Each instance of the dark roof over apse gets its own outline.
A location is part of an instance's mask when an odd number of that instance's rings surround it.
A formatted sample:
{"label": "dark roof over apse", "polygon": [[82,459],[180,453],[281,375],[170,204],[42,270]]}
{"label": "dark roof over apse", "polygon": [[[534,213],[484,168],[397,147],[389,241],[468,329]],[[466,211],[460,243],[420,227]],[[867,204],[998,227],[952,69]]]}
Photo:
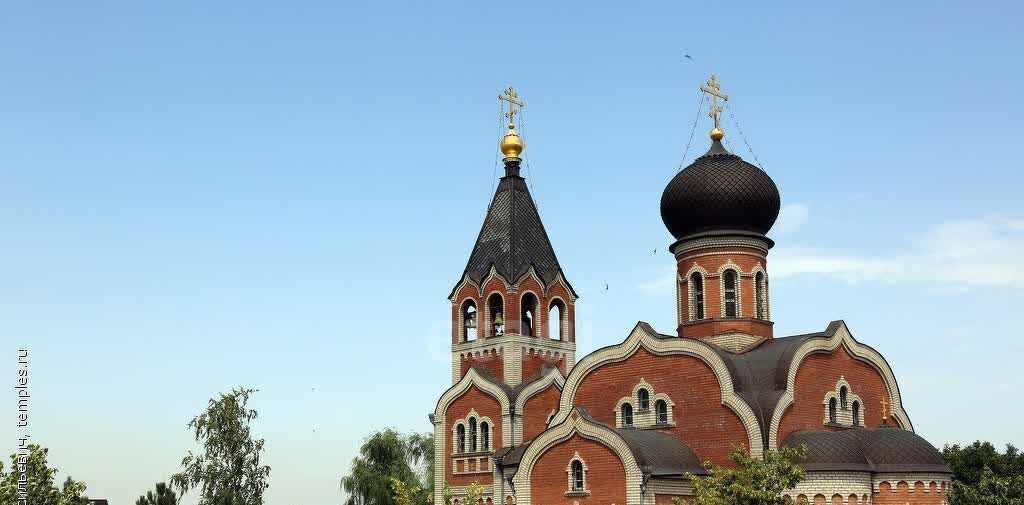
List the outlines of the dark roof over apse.
{"label": "dark roof over apse", "polygon": [[938,450],[923,438],[910,431],[893,427],[883,427],[873,429],[859,428],[840,431],[800,431],[789,434],[783,445],[790,447],[805,445],[808,449],[808,454],[802,466],[811,471],[916,472],[951,473]]}
{"label": "dark roof over apse", "polygon": [[519,160],[505,161],[505,174],[500,180],[464,272],[474,281],[479,283],[488,276],[492,266],[510,282],[516,281],[533,267],[543,283],[548,284],[560,273],[561,269],[525,180],[519,174]]}

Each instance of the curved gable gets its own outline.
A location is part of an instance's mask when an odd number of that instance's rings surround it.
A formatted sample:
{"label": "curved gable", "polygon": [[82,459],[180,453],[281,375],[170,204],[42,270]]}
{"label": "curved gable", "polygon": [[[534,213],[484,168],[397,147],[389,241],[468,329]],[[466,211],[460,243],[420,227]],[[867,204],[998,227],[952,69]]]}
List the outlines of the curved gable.
{"label": "curved gable", "polygon": [[[759,426],[751,407],[735,393],[732,379],[724,361],[709,345],[693,339],[660,336],[646,323],[640,322],[622,344],[600,349],[582,359],[570,372],[563,389],[558,412],[551,424],[563,423],[575,406],[588,407],[596,420],[606,420],[615,426],[614,403],[623,396],[618,389],[631,390],[638,379],[635,370],[642,370],[646,379],[669,393],[679,410],[675,417],[673,432],[694,445],[700,456],[711,459],[720,464],[725,463],[724,456],[737,442],[746,445],[752,454],[760,455],[764,447]],[[720,427],[710,440],[706,432],[707,424]],[[599,377],[592,387],[586,383],[590,377]],[[679,380],[680,374],[690,374],[692,380]],[[652,365],[660,369],[652,374],[647,371]],[[599,397],[613,395],[615,399],[608,403],[608,398]],[[643,361],[643,364],[629,364],[628,361]]]}
{"label": "curved gable", "polygon": [[[913,431],[913,426],[903,406],[897,381],[889,364],[876,350],[855,340],[844,322],[838,321],[829,326],[829,336],[808,339],[792,350],[788,368],[779,368],[777,382],[786,384],[786,389],[779,400],[773,413],[770,427],[768,447],[777,449],[781,436],[797,429],[821,429],[823,387],[831,380],[831,390],[841,377],[850,382],[854,393],[863,396],[867,424],[880,422],[881,399],[885,398],[891,410],[891,418],[901,427]],[[803,427],[811,409],[815,409],[819,419],[817,427]],[[804,423],[799,422],[801,417],[805,418]],[[859,386],[864,392],[857,391]]]}

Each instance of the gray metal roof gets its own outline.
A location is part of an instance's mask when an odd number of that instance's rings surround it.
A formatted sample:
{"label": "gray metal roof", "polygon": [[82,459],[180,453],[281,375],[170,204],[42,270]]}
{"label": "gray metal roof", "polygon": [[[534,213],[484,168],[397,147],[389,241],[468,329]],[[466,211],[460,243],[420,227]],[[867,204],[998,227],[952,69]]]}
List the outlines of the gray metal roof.
{"label": "gray metal roof", "polygon": [[908,430],[894,427],[856,428],[838,431],[798,431],[789,435],[782,445],[790,447],[805,445],[808,449],[807,457],[802,464],[808,471],[843,471],[951,473],[940,452],[922,437]]}

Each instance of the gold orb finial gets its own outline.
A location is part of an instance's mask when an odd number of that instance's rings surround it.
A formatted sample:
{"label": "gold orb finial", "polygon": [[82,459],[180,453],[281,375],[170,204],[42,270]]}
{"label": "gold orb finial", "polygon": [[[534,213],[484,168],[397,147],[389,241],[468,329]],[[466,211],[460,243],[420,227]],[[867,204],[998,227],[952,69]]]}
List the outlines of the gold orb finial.
{"label": "gold orb finial", "polygon": [[499,149],[506,158],[519,158],[525,147],[525,143],[515,130],[513,124],[509,124],[509,129],[499,143]]}
{"label": "gold orb finial", "polygon": [[719,141],[724,138],[725,132],[721,129],[716,127],[711,130],[710,134],[710,138],[714,141]]}

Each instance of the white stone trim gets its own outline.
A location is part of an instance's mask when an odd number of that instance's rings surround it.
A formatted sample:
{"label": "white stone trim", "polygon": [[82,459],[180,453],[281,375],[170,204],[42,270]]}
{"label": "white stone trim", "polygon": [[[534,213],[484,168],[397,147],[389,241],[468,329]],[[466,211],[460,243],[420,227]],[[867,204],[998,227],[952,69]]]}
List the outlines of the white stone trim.
{"label": "white stone trim", "polygon": [[[553,384],[560,392],[564,385],[565,379],[557,369],[552,369],[540,379],[531,383],[520,392],[516,399],[515,406],[515,411],[517,416],[521,421],[525,416],[525,403],[532,397],[544,391]],[[514,424],[513,442],[509,445],[517,445],[522,443],[524,439],[524,434],[523,421]]]}
{"label": "white stone trim", "polygon": [[752,284],[754,288],[753,293],[753,317],[758,320],[757,311],[757,295],[758,289],[757,274],[761,273],[763,277],[764,311],[764,317],[759,320],[771,321],[770,301],[768,288],[769,284],[767,271],[759,261],[749,273],[752,280]]}
{"label": "white stone trim", "polygon": [[[628,403],[633,407],[633,422],[631,426],[637,428],[660,428],[675,425],[674,418],[674,403],[666,393],[656,391],[653,386],[642,378],[633,388],[630,396],[620,398],[615,407],[615,426],[620,428],[625,427],[622,415],[622,406]],[[655,406],[658,400],[665,401],[667,409],[667,423],[657,424],[657,414]],[[640,406],[639,393],[640,389],[646,389],[649,396],[648,408],[643,410]]]}
{"label": "white stone trim", "polygon": [[492,324],[493,316],[491,313],[491,307],[490,300],[494,295],[498,295],[502,301],[502,311],[504,323],[502,327],[507,327],[508,321],[508,307],[504,294],[497,290],[491,290],[487,295],[482,298],[485,306],[484,326],[485,332],[484,336],[477,340],[484,340],[488,338],[493,338],[502,336],[508,332],[503,329],[502,335],[490,334],[494,329]]}
{"label": "white stone trim", "polygon": [[632,453],[622,438],[611,429],[601,424],[588,421],[576,410],[574,416],[564,415],[557,424],[534,439],[524,453],[514,479],[517,505],[532,505],[531,486],[531,479],[535,464],[547,450],[577,434],[584,438],[601,443],[616,453],[625,468],[626,490],[626,505],[642,505],[641,491],[642,473]]}
{"label": "white stone trim", "polygon": [[718,380],[723,404],[733,411],[739,418],[745,429],[748,439],[748,446],[752,455],[760,457],[764,449],[759,424],[751,407],[735,392],[731,376],[725,363],[719,355],[711,349],[709,345],[693,339],[674,338],[666,339],[658,338],[648,324],[641,322],[636,325],[628,337],[622,343],[604,348],[590,354],[581,360],[570,372],[562,392],[558,414],[553,422],[556,425],[565,421],[573,407],[577,390],[586,376],[604,364],[622,361],[635,353],[641,347],[656,355],[682,354],[698,358],[709,366]]}
{"label": "white stone trim", "polygon": [[[465,417],[459,419],[453,422],[451,433],[453,440],[452,456],[456,456],[460,454],[473,454],[481,452],[493,452],[494,448],[493,429],[495,425],[491,418],[486,416],[482,416],[475,411],[472,407]],[[457,427],[463,424],[466,435],[466,451],[463,453],[458,452],[457,441]],[[469,422],[470,418],[475,418],[477,422],[477,430],[475,434],[475,443],[477,450],[470,450],[473,446],[470,439],[471,432]],[[488,423],[489,431],[489,447],[484,449],[482,443],[482,432],[481,427],[484,422]]]}
{"label": "white stone trim", "polygon": [[937,487],[937,492],[942,492],[947,491],[951,481],[951,474],[935,473],[878,473],[873,475],[872,484],[873,491],[877,493],[881,492],[880,487],[882,483],[889,483],[891,487],[891,492],[897,492],[899,483],[902,482],[908,485],[908,490],[911,494],[916,492],[914,488],[917,482],[922,482],[925,487],[925,493],[931,493],[930,486],[934,482]]}
{"label": "white stone trim", "polygon": [[[847,426],[864,426],[864,402],[858,395],[854,394],[852,386],[846,381],[844,376],[841,376],[834,389],[826,393],[823,399],[823,424],[830,424],[830,403],[833,398],[836,400],[836,424]],[[854,423],[852,406],[855,402],[859,405],[859,409],[857,422]],[[841,391],[845,386],[847,393],[847,401],[844,408]]]}
{"label": "white stone trim", "polygon": [[[700,273],[701,277],[703,296],[704,300],[703,305],[704,316],[701,320],[709,318],[708,314],[707,293],[707,280],[709,275],[706,269],[695,263],[687,272],[683,280],[686,284],[687,299],[688,307],[687,319],[689,322],[696,321],[695,316],[695,294],[690,283],[693,273]],[[680,314],[680,321],[682,319]]]}
{"label": "white stone trim", "polygon": [[682,256],[689,252],[701,249],[731,247],[747,247],[757,249],[763,252],[763,255],[767,255],[770,246],[768,240],[754,237],[728,236],[720,237],[702,237],[690,240],[682,241],[674,246],[671,251],[676,257]]}
{"label": "white stone trim", "polygon": [[[566,469],[568,480],[567,493],[585,493],[589,495],[590,491],[587,480],[587,474],[589,469],[585,461],[580,456],[578,452],[575,452],[567,465]],[[582,489],[574,489],[574,479],[572,473],[572,467],[573,463],[578,461],[581,465],[582,469]]]}
{"label": "white stone trim", "polygon": [[[545,319],[546,323],[544,330],[544,339],[569,342],[575,339],[570,339],[568,319],[568,304],[561,296],[553,295],[548,300]],[[552,308],[556,301],[560,304],[559,315],[560,339],[553,339],[550,332],[550,319]]]}
{"label": "white stone trim", "polygon": [[[827,340],[817,339],[809,339],[797,349],[790,364],[788,375],[786,392],[781,397],[773,413],[769,433],[768,449],[778,449],[778,432],[782,417],[788,408],[793,404],[794,396],[795,378],[801,364],[806,357],[817,352],[833,352],[841,345],[854,357],[871,365],[879,372],[887,388],[893,416],[906,430],[914,431],[912,423],[902,405],[899,388],[892,369],[881,355],[870,347],[855,341],[844,321],[839,321],[838,328]],[[861,407],[865,407],[862,402]]]}
{"label": "white stone trim", "polygon": [[[735,319],[743,317],[742,310],[742,295],[741,282],[743,271],[730,257],[726,262],[718,268],[717,273],[719,285],[720,309],[720,318],[725,319]],[[726,316],[725,292],[724,273],[731,269],[735,274],[735,279],[734,283],[735,295],[736,312],[735,316]]]}
{"label": "white stone trim", "polygon": [[[457,323],[456,321],[457,328],[456,343],[463,343],[474,342],[481,339],[480,329],[481,319],[481,314],[480,309],[477,305],[476,299],[471,297],[465,297],[457,306]],[[464,311],[465,305],[471,302],[476,310],[476,318],[477,322],[476,333],[476,337],[472,340],[468,340],[468,333],[466,333]]]}
{"label": "white stone trim", "polygon": [[[528,336],[535,338],[540,338],[541,329],[537,327],[540,326],[540,317],[538,310],[540,307],[542,298],[532,290],[528,289],[524,289],[519,296],[519,313],[517,316],[517,334]],[[522,331],[522,323],[523,301],[528,294],[533,296],[536,301],[534,308],[533,320],[534,326],[534,335],[525,335]],[[508,319],[506,314],[506,327]],[[539,281],[537,284],[543,286]]]}
{"label": "white stone trim", "polygon": [[458,295],[461,291],[465,285],[469,285],[475,288],[476,292],[480,294],[482,290],[482,287],[472,280],[468,274],[464,274],[453,290],[449,298],[450,301],[454,304],[456,303]]}
{"label": "white stone trim", "polygon": [[557,284],[561,285],[570,298],[570,302],[574,303],[578,298],[569,284],[563,275],[561,271],[559,271],[551,282],[545,286],[545,294],[549,293],[553,286]]}

